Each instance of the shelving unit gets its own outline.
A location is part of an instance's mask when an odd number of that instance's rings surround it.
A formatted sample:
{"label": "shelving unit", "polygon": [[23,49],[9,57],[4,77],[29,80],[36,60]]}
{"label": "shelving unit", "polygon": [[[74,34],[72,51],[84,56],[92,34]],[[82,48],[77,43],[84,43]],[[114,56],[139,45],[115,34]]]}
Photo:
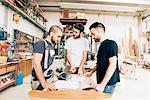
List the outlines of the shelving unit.
{"label": "shelving unit", "polygon": [[12,81],[11,81],[8,83],[2,86],[0,86],[0,91],[12,85],[16,84],[16,81],[14,80]]}
{"label": "shelving unit", "polygon": [[[23,59],[17,62],[9,62],[2,64],[0,64],[0,91],[1,91],[10,86],[14,85],[15,86],[16,84],[17,74],[20,70],[23,74],[24,76],[25,77],[31,74],[32,68],[32,59]],[[1,80],[6,78],[8,78],[8,79],[6,82],[4,82]],[[12,75],[14,76],[12,77],[8,77],[10,73],[13,73]],[[9,78],[11,79],[9,81]]]}
{"label": "shelving unit", "polygon": [[[37,21],[35,17],[35,19],[31,18],[32,17],[27,14],[27,10],[26,5],[25,7],[21,1],[23,0],[16,0],[18,3],[23,9],[21,9],[18,7],[14,5],[6,0],[2,0],[4,1],[1,1],[0,2],[2,2],[2,4],[10,8],[19,14],[24,18],[26,19],[33,24],[39,28],[44,32],[46,32],[46,24],[42,25],[38,22]],[[40,14],[39,15],[42,16],[44,22],[42,23],[46,23],[47,20]],[[36,16],[37,16],[37,15],[33,14]]]}
{"label": "shelving unit", "polygon": [[32,48],[33,44],[32,46],[34,38],[34,37],[25,33],[22,32],[18,30],[14,30],[14,35],[16,44],[16,48],[17,52],[16,53],[22,52],[25,53],[32,53]]}
{"label": "shelving unit", "polygon": [[[0,91],[1,91],[6,88],[12,85],[16,85],[16,81],[17,67],[17,63],[7,63],[3,64],[0,64]],[[3,81],[6,80],[5,82]]]}

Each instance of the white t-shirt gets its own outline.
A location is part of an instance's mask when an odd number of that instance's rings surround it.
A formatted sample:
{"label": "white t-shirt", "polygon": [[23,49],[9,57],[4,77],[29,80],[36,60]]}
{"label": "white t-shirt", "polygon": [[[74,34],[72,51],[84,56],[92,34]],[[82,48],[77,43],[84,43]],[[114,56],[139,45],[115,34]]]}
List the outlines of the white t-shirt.
{"label": "white t-shirt", "polygon": [[89,48],[89,44],[88,40],[82,37],[78,39],[73,39],[75,38],[72,37],[68,38],[65,44],[65,49],[72,51],[71,52],[71,56],[70,54],[72,62],[72,67],[79,67],[80,64],[82,59],[84,49],[85,50],[87,50],[88,52]]}

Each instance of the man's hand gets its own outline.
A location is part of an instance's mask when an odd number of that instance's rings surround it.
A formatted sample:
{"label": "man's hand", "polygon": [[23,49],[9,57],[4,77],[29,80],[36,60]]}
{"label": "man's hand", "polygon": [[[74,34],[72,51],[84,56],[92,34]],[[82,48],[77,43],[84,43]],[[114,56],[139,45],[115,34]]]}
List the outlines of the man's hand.
{"label": "man's hand", "polygon": [[86,72],[84,75],[88,77],[90,77],[93,73],[91,70],[90,72]]}
{"label": "man's hand", "polygon": [[53,70],[54,76],[58,76],[60,73],[55,70]]}
{"label": "man's hand", "polygon": [[76,68],[75,67],[71,67],[70,70],[73,74],[74,73],[76,72]]}
{"label": "man's hand", "polygon": [[98,83],[95,87],[95,90],[101,92],[103,92],[105,88],[106,87],[99,84]]}
{"label": "man's hand", "polygon": [[83,75],[83,71],[82,67],[79,67],[78,71],[78,75],[81,76]]}
{"label": "man's hand", "polygon": [[51,83],[46,82],[42,82],[44,83],[41,83],[42,87],[48,91],[52,91],[56,90],[55,86]]}

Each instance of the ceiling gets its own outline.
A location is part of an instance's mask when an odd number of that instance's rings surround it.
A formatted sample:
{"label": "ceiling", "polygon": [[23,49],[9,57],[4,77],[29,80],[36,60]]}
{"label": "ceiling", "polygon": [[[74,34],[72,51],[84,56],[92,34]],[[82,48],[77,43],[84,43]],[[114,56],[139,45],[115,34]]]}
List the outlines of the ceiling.
{"label": "ceiling", "polygon": [[150,14],[150,0],[36,0],[39,5],[43,10],[43,11],[47,12],[56,11],[63,11],[63,9],[69,9],[70,12],[76,12],[78,11],[88,13],[94,13],[111,14],[121,15],[134,16],[144,15],[146,16]]}

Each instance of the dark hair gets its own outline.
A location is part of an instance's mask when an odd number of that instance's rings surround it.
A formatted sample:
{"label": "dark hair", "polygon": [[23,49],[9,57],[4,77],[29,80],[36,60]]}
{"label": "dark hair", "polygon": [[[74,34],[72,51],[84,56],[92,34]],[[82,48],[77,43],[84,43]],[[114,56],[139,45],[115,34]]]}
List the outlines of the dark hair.
{"label": "dark hair", "polygon": [[83,24],[79,23],[78,23],[74,25],[74,28],[79,30],[80,32],[84,32],[84,28]]}
{"label": "dark hair", "polygon": [[48,32],[45,32],[43,35],[43,39],[44,39],[48,36]]}
{"label": "dark hair", "polygon": [[58,32],[58,30],[62,31],[63,33],[63,31],[59,26],[55,25],[54,25],[50,27],[49,32],[45,32],[43,36],[43,38],[45,38],[49,35],[50,35],[51,32],[55,32],[54,33]]}
{"label": "dark hair", "polygon": [[96,22],[92,24],[89,28],[91,30],[93,28],[98,28],[98,27],[103,29],[105,33],[105,27],[102,23]]}

